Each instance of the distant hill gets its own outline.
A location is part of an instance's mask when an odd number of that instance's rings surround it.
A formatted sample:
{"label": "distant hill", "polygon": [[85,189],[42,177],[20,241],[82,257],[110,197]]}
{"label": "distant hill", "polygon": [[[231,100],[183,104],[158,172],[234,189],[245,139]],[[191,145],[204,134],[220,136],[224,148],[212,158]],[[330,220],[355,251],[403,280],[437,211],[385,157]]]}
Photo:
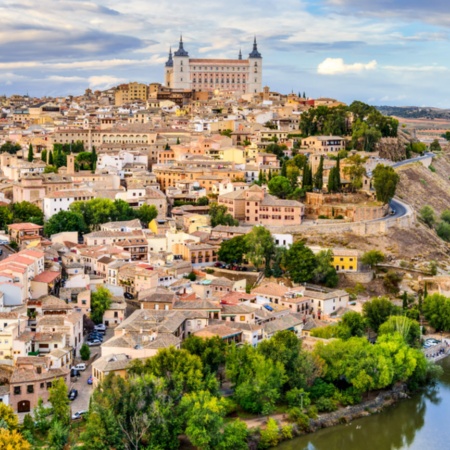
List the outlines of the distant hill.
{"label": "distant hill", "polygon": [[450,119],[450,109],[442,109],[431,107],[427,107],[407,106],[403,107],[391,106],[375,106],[384,115],[415,119]]}

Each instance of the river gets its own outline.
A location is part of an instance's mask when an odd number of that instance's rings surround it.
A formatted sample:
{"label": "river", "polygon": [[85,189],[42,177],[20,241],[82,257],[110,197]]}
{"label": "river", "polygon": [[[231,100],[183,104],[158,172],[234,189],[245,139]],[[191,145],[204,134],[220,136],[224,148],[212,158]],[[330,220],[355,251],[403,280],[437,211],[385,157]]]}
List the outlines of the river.
{"label": "river", "polygon": [[410,400],[404,400],[378,414],[356,420],[348,425],[341,425],[321,430],[315,433],[284,442],[278,446],[276,450],[401,450],[405,449],[420,450],[439,450],[450,449],[450,356],[440,362],[445,371],[436,386],[413,396]]}

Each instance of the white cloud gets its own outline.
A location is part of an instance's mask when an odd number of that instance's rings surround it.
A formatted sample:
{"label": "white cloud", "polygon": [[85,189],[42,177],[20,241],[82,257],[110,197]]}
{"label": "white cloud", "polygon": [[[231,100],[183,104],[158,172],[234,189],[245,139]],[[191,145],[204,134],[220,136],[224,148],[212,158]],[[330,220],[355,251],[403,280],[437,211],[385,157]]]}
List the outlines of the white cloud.
{"label": "white cloud", "polygon": [[352,73],[360,73],[366,71],[373,70],[377,68],[377,61],[373,60],[366,64],[360,63],[346,64],[342,58],[327,58],[317,66],[317,73],[324,75],[330,75]]}
{"label": "white cloud", "polygon": [[47,80],[51,81],[67,83],[79,82],[86,81],[86,79],[82,77],[74,76],[68,76],[68,77],[56,75],[52,75],[47,78]]}
{"label": "white cloud", "polygon": [[99,90],[107,89],[118,84],[127,82],[129,80],[125,79],[107,75],[102,75],[104,76],[92,76],[88,78],[90,88],[101,89]]}
{"label": "white cloud", "polygon": [[449,68],[444,66],[432,65],[428,65],[424,66],[383,66],[383,69],[394,72],[411,72],[415,73],[420,72],[444,72],[449,71]]}

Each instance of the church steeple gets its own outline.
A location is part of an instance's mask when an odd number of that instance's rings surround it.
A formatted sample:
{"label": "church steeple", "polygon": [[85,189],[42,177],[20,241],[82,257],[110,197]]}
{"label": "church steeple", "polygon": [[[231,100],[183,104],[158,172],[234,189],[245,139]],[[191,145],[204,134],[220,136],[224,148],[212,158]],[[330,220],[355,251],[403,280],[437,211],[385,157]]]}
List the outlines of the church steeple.
{"label": "church steeple", "polygon": [[254,38],[253,49],[251,53],[249,54],[249,58],[262,58],[262,57],[258,50],[257,46],[256,35]]}
{"label": "church steeple", "polygon": [[182,35],[180,35],[179,47],[177,51],[174,54],[174,56],[189,56],[188,52],[184,49],[183,44],[183,42]]}
{"label": "church steeple", "polygon": [[172,51],[170,46],[168,61],[167,59],[167,62],[165,64],[166,67],[173,67]]}
{"label": "church steeple", "polygon": [[238,58],[240,60],[242,60],[242,53],[240,48]]}

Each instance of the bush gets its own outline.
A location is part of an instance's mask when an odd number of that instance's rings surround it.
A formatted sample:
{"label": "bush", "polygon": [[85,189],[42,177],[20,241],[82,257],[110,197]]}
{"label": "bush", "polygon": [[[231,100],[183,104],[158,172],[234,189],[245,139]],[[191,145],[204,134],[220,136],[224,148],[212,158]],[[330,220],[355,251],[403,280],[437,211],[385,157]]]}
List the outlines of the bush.
{"label": "bush", "polygon": [[340,214],[341,215],[336,216],[335,219],[340,219],[338,220],[344,219],[344,216]]}
{"label": "bush", "polygon": [[208,268],[206,270],[207,275],[208,274],[212,274],[214,273],[214,269]]}
{"label": "bush", "polygon": [[279,428],[277,422],[273,418],[269,418],[268,420],[266,429],[262,430],[259,443],[258,448],[262,449],[266,449],[277,446],[279,439]]}
{"label": "bush", "polygon": [[197,278],[196,274],[194,272],[190,272],[187,276],[184,277],[188,279],[191,281],[195,281]]}
{"label": "bush", "polygon": [[286,393],[285,397],[289,407],[299,407],[303,406],[305,408],[309,406],[311,402],[309,397],[309,393],[306,392],[302,389],[296,388],[292,389]]}
{"label": "bush", "polygon": [[324,215],[320,215],[319,214],[318,219],[328,219],[328,216]]}
{"label": "bush", "polygon": [[281,429],[281,433],[282,437],[284,440],[288,440],[293,438],[293,429],[292,425],[284,425]]}
{"label": "bush", "polygon": [[85,361],[89,360],[91,354],[90,347],[86,344],[84,343],[81,348],[80,351],[80,355],[82,360]]}
{"label": "bush", "polygon": [[332,412],[337,410],[338,406],[338,405],[337,401],[331,398],[321,397],[316,401],[316,406],[319,412]]}
{"label": "bush", "polygon": [[435,170],[434,166],[430,165],[429,168],[429,170],[433,172],[434,174],[436,172],[436,168]]}
{"label": "bush", "polygon": [[334,399],[339,402],[342,406],[354,405],[360,403],[362,399],[361,395],[353,389],[351,388],[348,389],[344,391],[337,391],[334,396]]}
{"label": "bush", "polygon": [[305,432],[309,431],[310,425],[310,420],[309,416],[303,413],[300,409],[301,408],[294,407],[296,408],[291,408],[288,412],[288,420],[291,422],[295,423],[298,427],[300,431]]}
{"label": "bush", "polygon": [[326,382],[319,378],[317,378],[314,383],[312,387],[310,389],[310,396],[312,400],[318,399],[322,397],[332,397],[334,394],[336,389],[334,385],[330,383],[326,383]]}
{"label": "bush", "polygon": [[307,416],[312,419],[317,419],[318,415],[318,410],[316,406],[315,405],[311,405],[307,410]]}

